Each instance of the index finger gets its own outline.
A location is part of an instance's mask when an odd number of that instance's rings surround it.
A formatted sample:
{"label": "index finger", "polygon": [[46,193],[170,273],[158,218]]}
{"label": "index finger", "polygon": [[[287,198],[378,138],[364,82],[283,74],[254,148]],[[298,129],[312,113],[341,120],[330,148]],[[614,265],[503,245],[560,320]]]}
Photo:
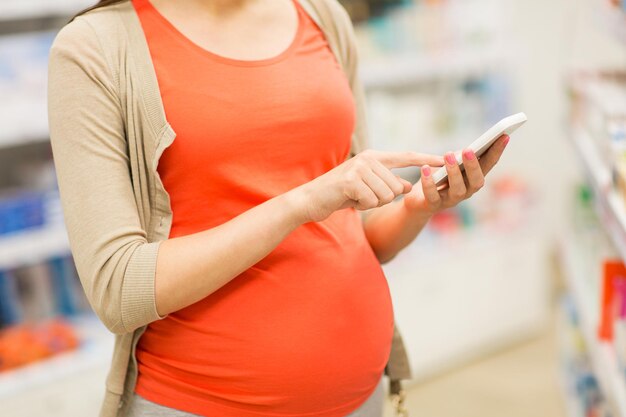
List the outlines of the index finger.
{"label": "index finger", "polygon": [[376,157],[383,165],[389,169],[394,168],[398,168],[428,165],[437,167],[445,165],[444,164],[443,156],[408,151],[403,152],[380,152]]}

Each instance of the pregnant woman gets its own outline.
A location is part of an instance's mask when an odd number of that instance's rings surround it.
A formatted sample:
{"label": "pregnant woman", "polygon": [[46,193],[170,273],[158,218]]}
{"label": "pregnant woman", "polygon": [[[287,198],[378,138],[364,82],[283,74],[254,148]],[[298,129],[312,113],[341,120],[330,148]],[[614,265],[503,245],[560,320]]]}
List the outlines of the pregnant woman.
{"label": "pregnant woman", "polygon": [[[52,148],[71,249],[87,298],[102,321],[117,336],[101,416],[317,417],[382,416],[382,377],[393,353],[394,323],[390,293],[381,267],[417,236],[434,213],[459,203],[482,187],[485,175],[499,159],[509,138],[503,136],[479,162],[469,149],[462,153],[467,173],[463,175],[450,152],[443,157],[412,152],[381,152],[367,149],[364,99],[358,78],[353,28],[343,8],[334,0],[105,0],[74,18],[59,33],[51,50],[49,73],[49,116]],[[391,168],[421,166],[422,179],[415,186],[393,174]],[[431,177],[432,167],[444,165],[449,173],[449,186],[438,190]]]}

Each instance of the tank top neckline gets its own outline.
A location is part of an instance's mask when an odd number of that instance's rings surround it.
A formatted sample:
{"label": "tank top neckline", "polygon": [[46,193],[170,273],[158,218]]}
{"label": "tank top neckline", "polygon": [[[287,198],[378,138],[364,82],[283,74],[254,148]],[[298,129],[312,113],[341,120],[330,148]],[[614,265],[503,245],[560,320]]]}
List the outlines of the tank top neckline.
{"label": "tank top neckline", "polygon": [[185,35],[173,24],[153,6],[150,0],[131,0],[138,6],[147,8],[150,13],[154,15],[162,25],[175,39],[188,48],[203,56],[223,64],[247,67],[252,67],[270,65],[287,59],[299,45],[304,31],[305,25],[303,13],[305,13],[297,0],[292,0],[297,12],[297,27],[296,32],[287,48],[278,54],[268,58],[253,60],[245,60],[234,58],[224,56],[211,51],[201,46]]}

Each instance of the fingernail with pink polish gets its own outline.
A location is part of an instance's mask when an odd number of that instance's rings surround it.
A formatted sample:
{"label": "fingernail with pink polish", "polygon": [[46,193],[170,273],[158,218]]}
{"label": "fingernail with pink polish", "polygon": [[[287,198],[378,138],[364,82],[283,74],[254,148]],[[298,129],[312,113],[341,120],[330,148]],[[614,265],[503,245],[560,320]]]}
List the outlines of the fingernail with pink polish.
{"label": "fingernail with pink polish", "polygon": [[454,154],[452,153],[447,153],[445,156],[445,158],[446,162],[450,165],[454,165],[456,164],[456,160]]}
{"label": "fingernail with pink polish", "polygon": [[469,149],[468,149],[463,152],[464,157],[468,160],[473,160],[475,157],[475,155],[473,151]]}
{"label": "fingernail with pink polish", "polygon": [[431,175],[431,171],[430,167],[426,165],[422,167],[422,175],[426,177],[429,177]]}

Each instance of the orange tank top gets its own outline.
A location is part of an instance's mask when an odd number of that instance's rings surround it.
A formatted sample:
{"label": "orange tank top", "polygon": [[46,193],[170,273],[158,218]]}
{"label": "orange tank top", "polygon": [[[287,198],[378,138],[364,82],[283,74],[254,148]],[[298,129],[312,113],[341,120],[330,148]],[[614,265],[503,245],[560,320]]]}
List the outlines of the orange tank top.
{"label": "orange tank top", "polygon": [[[391,298],[385,276],[365,236],[359,214],[353,208],[335,212],[327,220],[301,225],[262,260],[209,296],[148,326],[137,345],[138,377],[135,392],[152,402],[191,413],[214,417],[259,417],[278,416],[343,417],[358,408],[376,388],[389,356],[393,331],[393,316]],[[170,197],[173,216],[170,238],[199,232],[219,225],[265,201],[313,179],[343,162],[348,154],[355,121],[355,109],[349,85],[321,30],[295,0],[299,22],[296,36],[288,48],[273,58],[251,61],[231,59],[210,52],[185,37],[146,0],[132,0],[147,38],[167,118],[178,136],[159,159],[158,172]]]}

